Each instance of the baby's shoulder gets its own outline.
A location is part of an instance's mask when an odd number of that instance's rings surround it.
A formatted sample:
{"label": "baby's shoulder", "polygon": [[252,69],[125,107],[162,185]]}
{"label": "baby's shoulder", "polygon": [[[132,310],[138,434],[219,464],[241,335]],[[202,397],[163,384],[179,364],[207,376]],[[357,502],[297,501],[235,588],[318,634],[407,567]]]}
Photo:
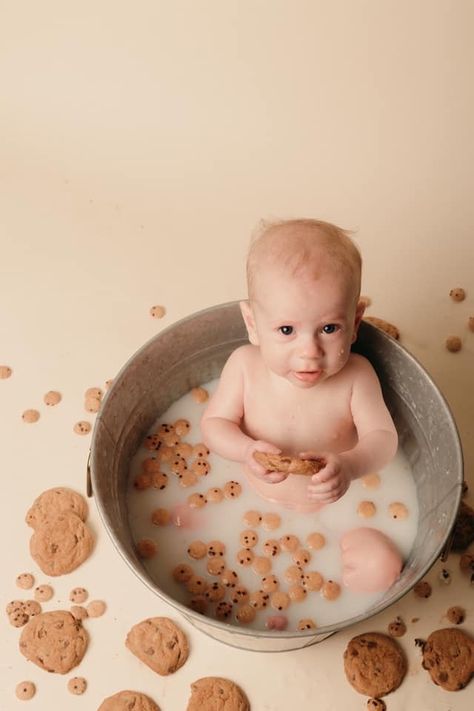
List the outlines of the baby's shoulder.
{"label": "baby's shoulder", "polygon": [[246,344],[239,347],[232,352],[227,361],[226,366],[229,369],[238,369],[245,371],[249,368],[254,367],[260,357],[260,349],[257,347],[250,344]]}
{"label": "baby's shoulder", "polygon": [[369,377],[375,374],[374,368],[370,362],[366,357],[356,353],[351,353],[347,363],[346,368],[353,378],[356,378],[360,376],[367,376]]}

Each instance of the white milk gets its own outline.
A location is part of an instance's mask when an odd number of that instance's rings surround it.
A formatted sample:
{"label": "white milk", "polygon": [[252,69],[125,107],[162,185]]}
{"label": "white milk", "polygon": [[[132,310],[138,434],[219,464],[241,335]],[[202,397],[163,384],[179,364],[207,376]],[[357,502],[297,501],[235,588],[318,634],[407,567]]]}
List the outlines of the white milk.
{"label": "white milk", "polygon": [[[214,454],[210,454],[211,471],[192,487],[182,488],[176,475],[170,472],[168,464],[162,463],[161,468],[168,476],[168,486],[162,491],[152,488],[137,492],[132,483],[141,471],[141,462],[154,454],[142,447],[132,460],[128,494],[129,519],[134,542],[147,537],[157,543],[158,555],[144,563],[149,575],[165,593],[187,606],[192,596],[182,584],[175,582],[170,573],[178,563],[186,563],[210,582],[218,581],[217,577],[209,575],[206,570],[207,558],[195,561],[187,553],[188,546],[194,541],[221,540],[226,546],[226,566],[238,574],[239,582],[252,592],[260,589],[260,577],[250,568],[237,563],[236,554],[242,548],[238,536],[247,527],[243,522],[243,515],[250,510],[279,513],[281,526],[274,531],[266,531],[260,526],[254,528],[260,540],[253,550],[256,555],[263,555],[262,546],[267,539],[277,539],[286,534],[296,535],[307,550],[306,537],[316,531],[325,535],[326,543],[321,550],[310,550],[312,557],[304,572],[317,571],[325,578],[341,583],[341,559],[339,540],[342,533],[352,528],[367,526],[379,529],[395,542],[405,559],[409,555],[417,530],[418,509],[415,484],[408,464],[401,452],[380,472],[381,482],[377,489],[367,489],[360,480],[354,481],[343,498],[315,513],[302,513],[281,508],[261,498],[248,486],[239,464],[227,461]],[[288,619],[288,630],[296,630],[298,621],[303,618],[311,618],[319,626],[335,623],[362,613],[383,594],[360,594],[349,591],[341,586],[343,591],[336,601],[328,601],[318,592],[309,592],[303,602],[293,602],[282,614],[270,607],[258,612],[250,627],[263,630],[269,615],[285,614]],[[156,526],[151,523],[151,514],[157,508],[173,509],[176,504],[184,504],[189,495],[196,492],[205,493],[211,487],[222,487],[229,480],[239,481],[243,489],[239,498],[206,504],[202,509],[192,509],[193,529],[179,527],[171,523],[166,526]],[[197,404],[188,393],[171,406],[149,431],[154,433],[162,422],[171,424],[182,417],[191,423],[191,429],[183,441],[195,444],[202,441],[198,422],[206,405]],[[282,552],[272,560],[272,573],[279,578],[281,591],[289,588],[282,574],[293,562],[290,553]],[[403,502],[410,513],[407,518],[395,520],[389,515],[388,507],[391,502]],[[357,514],[357,505],[364,500],[370,500],[376,505],[376,515],[365,520]],[[218,380],[203,386],[211,393],[215,390]],[[236,624],[235,607],[226,622]],[[210,604],[206,614],[212,617],[215,604]]]}

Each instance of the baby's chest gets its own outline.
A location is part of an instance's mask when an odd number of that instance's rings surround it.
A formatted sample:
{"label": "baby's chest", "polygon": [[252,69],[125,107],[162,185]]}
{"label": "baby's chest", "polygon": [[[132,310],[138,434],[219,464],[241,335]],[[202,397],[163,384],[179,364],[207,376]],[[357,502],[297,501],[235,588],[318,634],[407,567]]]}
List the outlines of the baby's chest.
{"label": "baby's chest", "polygon": [[340,392],[333,397],[324,391],[317,392],[317,387],[312,391],[311,396],[305,392],[303,398],[285,398],[269,390],[255,388],[246,394],[244,405],[244,426],[249,435],[256,439],[261,439],[275,444],[289,453],[296,453],[301,450],[320,448],[341,451],[352,444],[355,430],[350,409],[349,393]]}

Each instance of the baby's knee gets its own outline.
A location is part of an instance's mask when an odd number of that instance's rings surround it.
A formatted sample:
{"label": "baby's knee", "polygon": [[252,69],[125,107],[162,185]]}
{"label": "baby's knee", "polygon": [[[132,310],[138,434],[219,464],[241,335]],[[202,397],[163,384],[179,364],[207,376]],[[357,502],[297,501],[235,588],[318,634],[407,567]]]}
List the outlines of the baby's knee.
{"label": "baby's knee", "polygon": [[353,529],[344,534],[340,542],[343,569],[342,578],[344,585],[354,592],[381,592],[387,590],[398,578],[402,568],[402,558],[394,542],[379,530],[366,527],[361,528]]}

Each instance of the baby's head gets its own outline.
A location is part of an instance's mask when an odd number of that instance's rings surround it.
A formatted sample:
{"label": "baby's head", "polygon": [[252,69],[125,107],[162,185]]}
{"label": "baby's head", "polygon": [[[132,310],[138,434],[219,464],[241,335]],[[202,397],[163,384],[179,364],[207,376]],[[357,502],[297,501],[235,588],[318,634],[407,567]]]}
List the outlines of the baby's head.
{"label": "baby's head", "polygon": [[345,231],[329,223],[317,220],[301,219],[267,224],[252,238],[247,262],[248,301],[240,303],[251,343],[260,347],[263,358],[270,370],[298,385],[308,387],[336,373],[344,367],[350,355],[350,346],[356,337],[363,310],[359,305],[361,277],[361,259],[359,251]]}

